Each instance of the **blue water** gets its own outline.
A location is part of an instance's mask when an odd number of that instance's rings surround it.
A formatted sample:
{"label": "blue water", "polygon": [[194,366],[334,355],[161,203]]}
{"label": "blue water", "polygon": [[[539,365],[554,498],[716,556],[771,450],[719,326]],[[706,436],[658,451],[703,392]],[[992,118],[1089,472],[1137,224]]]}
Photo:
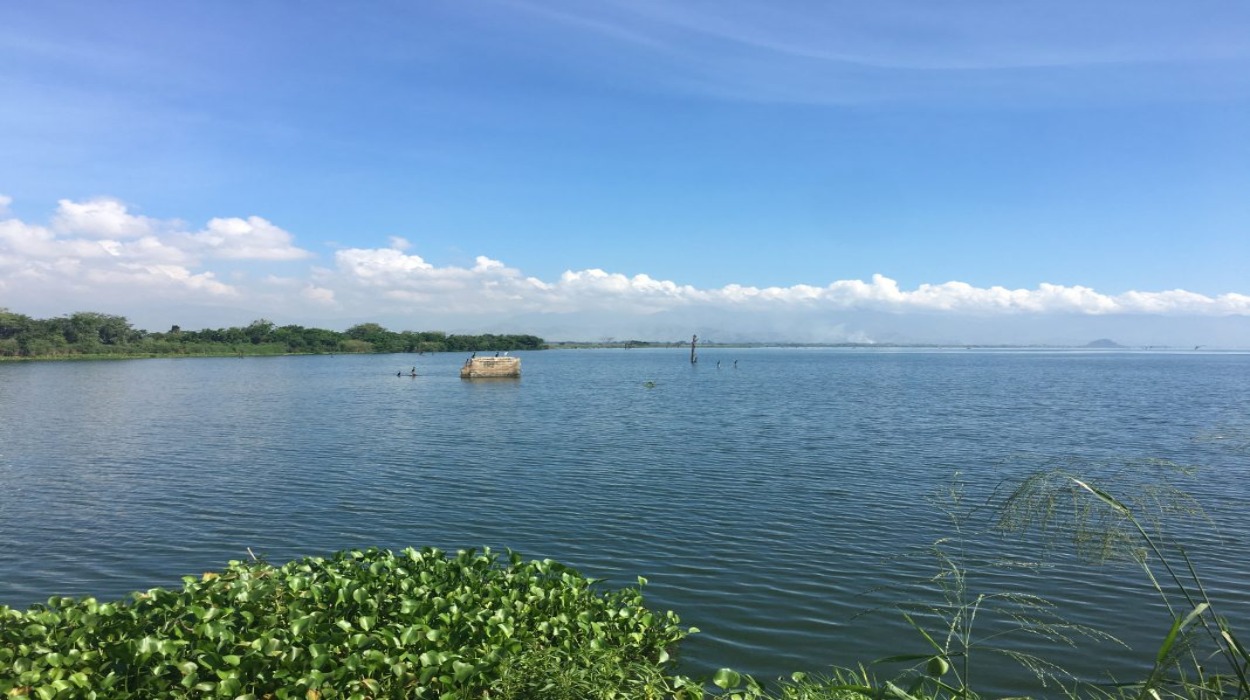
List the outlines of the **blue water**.
{"label": "blue water", "polygon": [[[1062,461],[1104,474],[1129,459],[1162,458],[1201,468],[1182,484],[1204,504],[1214,524],[1176,530],[1193,552],[1210,592],[1238,620],[1250,620],[1250,529],[1246,517],[1250,493],[1250,355],[1134,352],[784,349],[705,349],[695,367],[681,349],[524,352],[521,380],[461,381],[462,355],[325,356],[0,364],[0,604],[23,608],[54,594],[117,598],[258,553],[275,562],[352,547],[509,547],[531,558],[551,557],[619,586],[647,576],[647,601],[702,629],[683,646],[683,670],[699,674],[725,665],[770,678],[926,649],[890,604],[935,599],[923,581],[938,571],[925,546],[955,530],[929,497],[959,474],[974,505],[1001,482]],[[1133,648],[1094,644],[1080,654],[1021,638],[1013,648],[1050,654],[1081,677],[1138,677],[1170,624],[1139,571],[1128,565],[1087,566],[1062,548],[1047,553],[1031,542],[979,536],[969,543],[970,591],[1030,591],[1052,598],[1069,619],[1113,631]],[[980,656],[985,690],[1028,690],[1025,673],[989,655]],[[1047,565],[984,571],[983,562],[1004,558]],[[1152,468],[1133,463],[1121,477],[1153,480]],[[395,376],[416,363],[420,377]]]}

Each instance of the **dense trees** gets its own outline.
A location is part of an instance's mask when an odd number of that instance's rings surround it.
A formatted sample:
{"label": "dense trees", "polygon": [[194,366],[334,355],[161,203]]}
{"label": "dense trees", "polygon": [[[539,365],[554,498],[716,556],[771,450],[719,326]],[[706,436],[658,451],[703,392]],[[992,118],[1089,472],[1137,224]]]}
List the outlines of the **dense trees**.
{"label": "dense trees", "polygon": [[80,312],[50,319],[37,319],[0,308],[0,357],[30,357],[184,355],[256,355],[289,353],[491,351],[540,349],[546,346],[544,339],[531,335],[458,335],[435,331],[391,331],[376,323],[357,324],[343,332],[292,325],[278,326],[268,319],[257,319],[246,326],[188,331],[175,324],[166,332],[151,332],[135,329],[125,317],[93,312]]}
{"label": "dense trees", "polygon": [[36,319],[0,308],[0,356],[36,356],[70,354],[108,354],[111,350],[141,341],[146,332],[134,329],[124,317],[92,312],[78,312],[69,316],[50,319]]}

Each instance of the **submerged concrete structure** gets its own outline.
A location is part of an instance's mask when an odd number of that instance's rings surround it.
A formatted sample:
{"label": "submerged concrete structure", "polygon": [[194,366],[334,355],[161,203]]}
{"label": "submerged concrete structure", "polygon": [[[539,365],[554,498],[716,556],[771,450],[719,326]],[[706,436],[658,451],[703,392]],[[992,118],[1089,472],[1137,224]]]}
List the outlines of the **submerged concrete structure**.
{"label": "submerged concrete structure", "polygon": [[486,378],[518,378],[521,374],[521,365],[520,358],[504,356],[469,358],[461,368],[459,376],[463,379]]}

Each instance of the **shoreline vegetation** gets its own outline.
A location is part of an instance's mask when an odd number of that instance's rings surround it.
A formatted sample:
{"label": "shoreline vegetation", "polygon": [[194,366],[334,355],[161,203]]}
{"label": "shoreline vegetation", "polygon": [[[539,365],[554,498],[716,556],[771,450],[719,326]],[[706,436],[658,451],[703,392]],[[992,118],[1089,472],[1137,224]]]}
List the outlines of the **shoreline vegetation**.
{"label": "shoreline vegetation", "polygon": [[[292,324],[280,326],[267,319],[257,319],[246,326],[186,331],[176,324],[163,333],[134,328],[126,317],[96,312],[79,312],[47,319],[34,318],[0,307],[0,361],[25,360],[83,360],[188,357],[276,356],[281,355],[515,351],[550,349],[613,349],[684,348],[691,344],[687,340],[666,341],[606,338],[595,341],[548,341],[531,334],[451,334],[440,331],[392,331],[376,323],[361,323],[342,331],[306,327]],[[1166,346],[1131,348],[1103,338],[1080,346],[983,344],[735,342],[698,341],[699,348],[738,348],[987,349],[1177,350]]]}
{"label": "shoreline vegetation", "polygon": [[[113,602],[55,596],[22,612],[0,604],[0,693],[9,698],[304,698],[442,698],[451,700],[724,699],[731,700],[976,700],[976,663],[1013,663],[1021,675],[1040,682],[1045,697],[1160,700],[1250,698],[1250,655],[1203,586],[1185,551],[1152,523],[1158,513],[1173,517],[1197,506],[1172,483],[1188,470],[1160,460],[1112,466],[1156,469],[1155,483],[1127,483],[1116,495],[1061,464],[1035,473],[1013,487],[996,489],[988,504],[969,505],[959,474],[932,502],[950,516],[953,535],[932,544],[939,571],[931,580],[935,596],[894,606],[917,634],[899,642],[901,654],[811,675],[801,672],[767,685],[726,667],[705,678],[690,678],[677,672],[678,644],[697,628],[683,628],[676,613],[649,611],[642,600],[643,577],[628,588],[603,591],[596,581],[552,560],[526,561],[517,553],[465,550],[450,554],[437,549],[353,550],[273,566],[249,551],[251,561],[230,561],[225,570],[184,577],[181,591],[156,588]],[[967,575],[982,565],[961,552],[968,538],[989,535],[964,528],[991,503],[995,512],[980,524],[1001,534],[1033,532],[1072,543],[1092,564],[1119,556],[1139,566],[1168,609],[1157,650],[1141,649],[1143,677],[1125,682],[1099,682],[1071,677],[1058,661],[1012,650],[1009,637],[1038,637],[1059,641],[1080,654],[1078,639],[1118,640],[1106,633],[1066,622],[1048,601],[1033,594],[973,590]],[[987,617],[1007,624],[989,635],[981,630]]]}
{"label": "shoreline vegetation", "polygon": [[548,346],[543,339],[534,335],[450,334],[440,331],[391,331],[376,323],[357,324],[342,332],[294,325],[278,326],[267,319],[259,319],[246,326],[188,331],[175,325],[165,332],[152,332],[135,328],[125,317],[94,312],[80,312],[48,319],[37,319],[0,308],[0,360],[128,359],[132,358],[210,356],[256,356],[308,354],[471,352],[537,350]]}

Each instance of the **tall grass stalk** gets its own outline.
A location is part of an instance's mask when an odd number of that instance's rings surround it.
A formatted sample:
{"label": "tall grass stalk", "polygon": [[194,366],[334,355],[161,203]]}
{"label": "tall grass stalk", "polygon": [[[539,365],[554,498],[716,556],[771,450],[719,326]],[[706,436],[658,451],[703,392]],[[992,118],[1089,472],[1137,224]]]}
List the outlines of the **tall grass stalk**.
{"label": "tall grass stalk", "polygon": [[[1173,477],[1190,474],[1191,470],[1161,459],[1125,464],[1139,475],[1126,481],[1120,496],[1069,468],[1053,468],[1034,474],[1008,493],[1001,507],[998,528],[1008,532],[1038,531],[1048,535],[1068,533],[1081,556],[1101,562],[1117,558],[1128,558],[1140,567],[1173,620],[1153,660],[1150,672],[1143,681],[1118,688],[1141,699],[1169,697],[1198,698],[1250,698],[1250,656],[1206,590],[1194,564],[1182,545],[1164,533],[1168,521],[1183,516],[1205,517],[1193,499],[1172,483]],[[1200,630],[1210,646],[1204,651],[1194,634]],[[1143,481],[1139,469],[1152,466],[1150,479]],[[1129,469],[1113,470],[1112,477],[1124,475]],[[1214,672],[1209,666],[1214,662],[1219,666]]]}
{"label": "tall grass stalk", "polygon": [[924,650],[877,659],[876,664],[906,664],[910,665],[887,686],[906,696],[921,695],[934,698],[976,698],[979,682],[974,675],[977,668],[998,659],[1009,660],[1038,680],[1043,688],[1060,689],[1076,681],[1070,673],[1056,662],[1020,649],[1012,640],[1023,637],[1074,648],[1078,638],[1119,642],[1112,635],[1063,619],[1054,604],[1039,595],[1014,591],[976,591],[977,581],[992,570],[1019,567],[1019,562],[979,559],[970,554],[968,545],[988,535],[979,528],[992,522],[966,500],[964,483],[957,472],[949,485],[930,500],[947,516],[951,535],[937,540],[927,550],[937,563],[937,573],[926,581],[940,595],[935,602],[911,601],[894,606],[917,634]]}

